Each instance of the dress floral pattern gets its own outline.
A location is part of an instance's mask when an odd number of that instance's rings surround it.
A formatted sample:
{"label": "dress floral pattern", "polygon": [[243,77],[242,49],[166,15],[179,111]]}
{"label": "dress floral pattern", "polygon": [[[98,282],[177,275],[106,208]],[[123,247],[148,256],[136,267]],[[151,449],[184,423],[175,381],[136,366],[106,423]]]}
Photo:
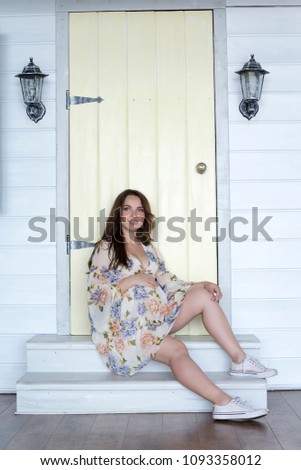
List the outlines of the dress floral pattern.
{"label": "dress floral pattern", "polygon": [[[164,262],[160,254],[153,245],[143,246],[149,261],[147,268],[143,268],[138,259],[133,256],[129,256],[128,266],[115,269],[109,269],[110,260],[108,246],[104,241],[99,250],[94,254],[88,280],[88,294],[89,318],[91,323],[92,339],[99,353],[111,371],[119,375],[133,375],[142,369],[154,356],[164,338],[168,333],[179,312],[186,293],[192,283],[182,281],[166,270]],[[155,289],[139,285],[134,286],[123,293],[118,287],[118,282],[128,276],[138,273],[142,271],[154,276],[159,284]]]}

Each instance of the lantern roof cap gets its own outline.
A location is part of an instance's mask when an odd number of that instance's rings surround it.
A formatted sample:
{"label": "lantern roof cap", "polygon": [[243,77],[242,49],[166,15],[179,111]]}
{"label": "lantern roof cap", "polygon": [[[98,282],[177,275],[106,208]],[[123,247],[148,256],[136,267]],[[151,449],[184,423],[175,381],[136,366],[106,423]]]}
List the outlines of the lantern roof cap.
{"label": "lantern roof cap", "polygon": [[240,70],[235,72],[235,73],[240,74],[250,71],[257,71],[264,75],[270,73],[262,68],[259,62],[257,62],[254,58],[254,54],[251,54],[251,57],[249,61],[245,63],[242,69]]}
{"label": "lantern roof cap", "polygon": [[30,61],[23,69],[22,73],[16,75],[16,77],[25,78],[30,75],[37,75],[43,77],[45,77],[49,75],[41,72],[40,68],[36,65],[35,65],[33,61],[33,57],[30,57]]}

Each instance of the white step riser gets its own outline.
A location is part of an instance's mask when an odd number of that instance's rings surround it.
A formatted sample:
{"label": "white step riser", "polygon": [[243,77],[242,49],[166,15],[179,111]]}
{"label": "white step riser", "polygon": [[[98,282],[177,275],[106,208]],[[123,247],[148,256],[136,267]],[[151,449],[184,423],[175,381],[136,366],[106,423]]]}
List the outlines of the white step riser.
{"label": "white step riser", "polygon": [[[158,412],[206,412],[211,411],[212,405],[207,401],[199,397],[195,394],[185,389],[179,390],[153,390],[149,383],[149,390],[121,390],[116,391],[100,390],[42,390],[20,390],[17,395],[17,414],[78,414],[101,413],[135,413]],[[267,408],[267,397],[266,390],[261,389],[255,390],[242,390],[237,386],[223,389],[232,396],[239,396],[251,403],[255,408]]]}
{"label": "white step riser", "polygon": [[[51,347],[48,346],[43,348],[43,346],[32,348],[28,346],[27,353],[27,368],[28,372],[103,372],[107,372],[106,366],[93,345],[90,347],[74,347],[59,348],[54,345]],[[217,345],[207,344],[200,343],[199,347],[195,346],[191,347],[187,344],[191,356],[200,366],[205,372],[210,371],[224,371],[229,369],[230,364],[230,360],[226,353]],[[155,361],[151,361],[141,372],[159,372],[169,370],[166,366]],[[258,344],[247,344],[244,348],[246,353],[258,357],[260,352]]]}
{"label": "white step riser", "polygon": [[[107,372],[108,370],[105,364],[96,351],[74,350],[61,350],[57,351],[47,350],[42,351],[32,350],[27,352],[27,368],[28,372],[68,372],[72,371],[77,372]],[[230,362],[228,357],[220,350],[194,350],[190,352],[191,357],[201,366],[204,371],[223,371],[229,369]],[[168,367],[155,361],[151,361],[141,372],[158,372],[168,370]]]}

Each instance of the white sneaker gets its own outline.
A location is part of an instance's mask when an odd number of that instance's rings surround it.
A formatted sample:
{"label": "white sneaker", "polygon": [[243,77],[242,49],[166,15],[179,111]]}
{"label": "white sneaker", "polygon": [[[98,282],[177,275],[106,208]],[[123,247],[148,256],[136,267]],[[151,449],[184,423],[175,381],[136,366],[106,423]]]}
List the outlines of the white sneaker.
{"label": "white sneaker", "polygon": [[222,406],[218,405],[214,405],[213,410],[213,419],[218,420],[247,420],[257,418],[264,416],[268,413],[268,409],[255,409],[251,407],[244,402],[238,397],[231,400],[227,405]]}
{"label": "white sneaker", "polygon": [[237,364],[232,362],[230,370],[230,375],[235,376],[251,376],[257,378],[268,378],[277,375],[278,371],[275,369],[271,369],[267,368],[262,364],[254,357],[246,355],[242,363]]}

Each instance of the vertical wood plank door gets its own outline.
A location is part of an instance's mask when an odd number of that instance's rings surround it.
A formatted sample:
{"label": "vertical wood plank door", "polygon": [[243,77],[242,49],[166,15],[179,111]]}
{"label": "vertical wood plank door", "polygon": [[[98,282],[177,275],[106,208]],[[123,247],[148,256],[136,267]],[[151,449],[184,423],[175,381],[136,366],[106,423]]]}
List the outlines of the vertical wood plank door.
{"label": "vertical wood plank door", "polygon": [[[70,13],[70,48],[69,53],[70,95],[93,97],[102,96],[103,102],[70,106],[70,205],[71,239],[97,241],[102,234],[102,210],[107,216],[117,194],[127,188],[137,189],[146,195],[158,220],[154,236],[170,270],[184,280],[217,280],[217,260],[214,223],[208,224],[208,217],[216,217],[215,128],[214,103],[212,11],[120,12]],[[87,262],[92,249],[71,250],[71,334],[89,334],[86,293]],[[203,334],[204,330],[200,319],[196,319],[190,326],[182,330],[182,334]],[[204,174],[196,172],[196,164],[204,162],[207,168]]]}

